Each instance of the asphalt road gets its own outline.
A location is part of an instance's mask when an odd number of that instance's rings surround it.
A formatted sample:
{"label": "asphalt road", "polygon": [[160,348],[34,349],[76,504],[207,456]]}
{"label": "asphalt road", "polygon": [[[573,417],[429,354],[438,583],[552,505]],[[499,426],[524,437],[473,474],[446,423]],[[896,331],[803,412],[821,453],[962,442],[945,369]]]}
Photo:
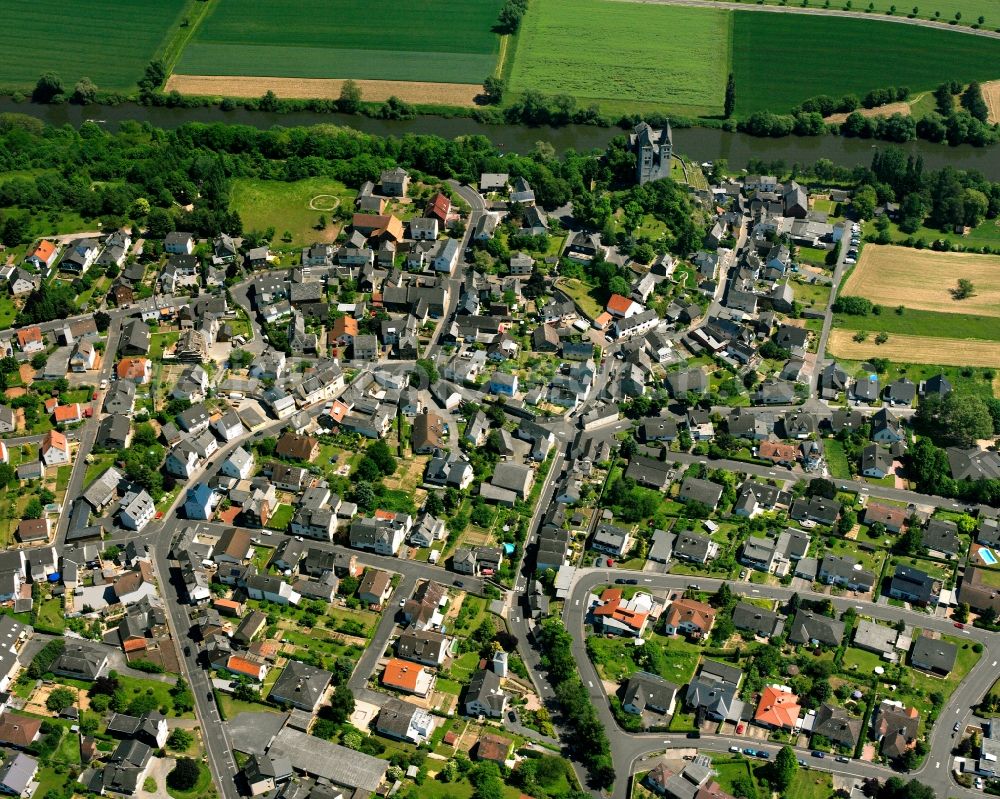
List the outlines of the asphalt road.
{"label": "asphalt road", "polygon": [[[95,395],[93,414],[75,431],[79,444],[65,496],[64,511],[59,516],[54,537],[55,543],[60,546],[64,544],[69,518],[70,503],[82,494],[85,486],[83,485],[88,464],[86,460],[95,442],[101,419],[100,405],[104,397],[104,391],[98,390]],[[99,384],[101,380],[109,379],[113,373],[114,363],[121,332],[123,315],[119,313],[112,316],[108,331],[104,357],[101,364],[101,368],[95,378]]]}

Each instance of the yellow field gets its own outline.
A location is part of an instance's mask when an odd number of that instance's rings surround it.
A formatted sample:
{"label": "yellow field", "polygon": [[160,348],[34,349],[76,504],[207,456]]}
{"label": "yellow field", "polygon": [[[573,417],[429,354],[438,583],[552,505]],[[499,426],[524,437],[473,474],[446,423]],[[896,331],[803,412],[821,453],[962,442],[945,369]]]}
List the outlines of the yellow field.
{"label": "yellow field", "polygon": [[[869,244],[865,248],[856,267],[840,291],[841,295],[860,296],[887,307],[902,305],[907,308],[948,313],[972,314],[986,316],[1000,316],[1000,256],[960,253],[948,253]],[[960,301],[953,299],[950,293],[961,277],[973,282],[976,295]]]}
{"label": "yellow field", "polygon": [[[270,90],[280,98],[309,99],[338,99],[345,80],[341,79],[322,79],[275,77],[193,75],[174,74],[167,81],[166,90],[194,95],[257,98]],[[476,96],[482,92],[481,84],[436,83],[421,82],[359,79],[353,82],[361,89],[363,101],[382,102],[393,96],[410,103],[462,106],[474,107]]]}
{"label": "yellow field", "polygon": [[880,345],[876,344],[872,335],[865,342],[853,341],[855,330],[835,329],[830,332],[828,351],[832,356],[852,360],[863,360],[879,357],[901,362],[943,365],[947,366],[1000,367],[1000,342],[969,339],[957,339],[896,334],[890,334],[888,341]]}
{"label": "yellow field", "polygon": [[981,84],[982,91],[984,98],[989,110],[989,115],[988,120],[991,125],[1000,122],[1000,80],[996,80]]}

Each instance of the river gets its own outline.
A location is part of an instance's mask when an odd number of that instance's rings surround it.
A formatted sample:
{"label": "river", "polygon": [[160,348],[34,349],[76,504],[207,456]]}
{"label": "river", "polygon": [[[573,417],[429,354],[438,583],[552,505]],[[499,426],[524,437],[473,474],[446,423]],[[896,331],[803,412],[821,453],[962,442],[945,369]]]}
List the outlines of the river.
{"label": "river", "polygon": [[[126,120],[147,121],[160,128],[174,128],[189,122],[220,122],[266,128],[278,125],[288,127],[325,123],[350,127],[378,136],[401,136],[405,134],[432,134],[447,138],[475,134],[486,136],[508,152],[528,152],[539,141],[548,142],[559,152],[572,148],[582,152],[596,147],[602,150],[612,137],[621,133],[621,129],[576,125],[557,128],[520,125],[487,125],[465,117],[452,118],[420,116],[410,120],[382,120],[350,115],[307,112],[280,114],[242,109],[224,111],[216,107],[178,108],[147,107],[131,103],[114,106],[39,105],[31,103],[16,103],[5,97],[0,99],[0,111],[27,114],[54,125],[71,124],[76,126],[88,119],[99,121],[113,129]],[[694,127],[673,129],[674,147],[680,153],[698,162],[725,158],[732,167],[743,168],[750,158],[808,164],[824,157],[842,166],[869,165],[873,148],[891,144],[831,135],[812,137],[759,138],[720,130]],[[899,146],[908,153],[922,156],[926,168],[936,169],[949,165],[962,169],[976,169],[992,180],[1000,180],[1000,146],[977,148],[967,145],[955,147],[918,140]]]}

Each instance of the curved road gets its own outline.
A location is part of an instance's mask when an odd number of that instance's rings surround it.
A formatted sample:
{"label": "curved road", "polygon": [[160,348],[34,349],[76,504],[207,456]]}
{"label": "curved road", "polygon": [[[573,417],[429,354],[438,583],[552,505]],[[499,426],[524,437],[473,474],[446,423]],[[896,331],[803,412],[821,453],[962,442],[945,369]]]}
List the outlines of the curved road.
{"label": "curved road", "polygon": [[[694,747],[714,751],[726,751],[732,746],[751,746],[771,752],[772,758],[780,747],[739,736],[704,735],[694,743],[683,735],[656,733],[628,733],[620,729],[611,712],[607,695],[596,669],[586,653],[585,621],[588,597],[596,586],[611,583],[622,575],[621,570],[581,569],[577,574],[563,613],[564,622],[573,639],[573,651],[583,682],[587,685],[602,722],[609,733],[612,755],[618,775],[613,794],[616,799],[624,799],[628,794],[629,778],[646,758],[665,749]],[[954,722],[965,723],[972,715],[972,708],[989,690],[997,674],[997,648],[996,634],[968,626],[963,632],[969,639],[983,644],[984,650],[976,666],[953,693],[930,733],[930,752],[921,768],[906,775],[931,786],[939,798],[982,799],[982,794],[964,789],[951,780],[950,760],[953,741],[951,734]],[[951,621],[896,607],[799,590],[800,597],[830,599],[839,613],[851,606],[863,614],[887,621],[903,621],[908,624],[949,634],[956,632]],[[810,768],[833,771],[860,779],[875,777],[883,780],[898,773],[890,768],[853,759],[848,764],[809,759]],[[650,575],[635,571],[640,587],[646,590],[684,590],[693,578],[685,575]],[[756,586],[751,590],[753,597],[786,601],[795,591],[786,587]],[[714,591],[722,584],[722,580],[697,577],[701,590]],[[809,748],[797,748],[798,758],[809,758]]]}

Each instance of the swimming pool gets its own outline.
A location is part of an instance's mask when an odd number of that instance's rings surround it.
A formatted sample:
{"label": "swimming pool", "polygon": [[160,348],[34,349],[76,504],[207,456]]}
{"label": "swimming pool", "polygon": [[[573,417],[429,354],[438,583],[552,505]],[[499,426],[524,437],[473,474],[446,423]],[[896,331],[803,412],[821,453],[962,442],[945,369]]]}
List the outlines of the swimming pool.
{"label": "swimming pool", "polygon": [[991,566],[998,564],[998,559],[990,549],[983,547],[979,551],[979,555],[980,557],[986,565]]}

